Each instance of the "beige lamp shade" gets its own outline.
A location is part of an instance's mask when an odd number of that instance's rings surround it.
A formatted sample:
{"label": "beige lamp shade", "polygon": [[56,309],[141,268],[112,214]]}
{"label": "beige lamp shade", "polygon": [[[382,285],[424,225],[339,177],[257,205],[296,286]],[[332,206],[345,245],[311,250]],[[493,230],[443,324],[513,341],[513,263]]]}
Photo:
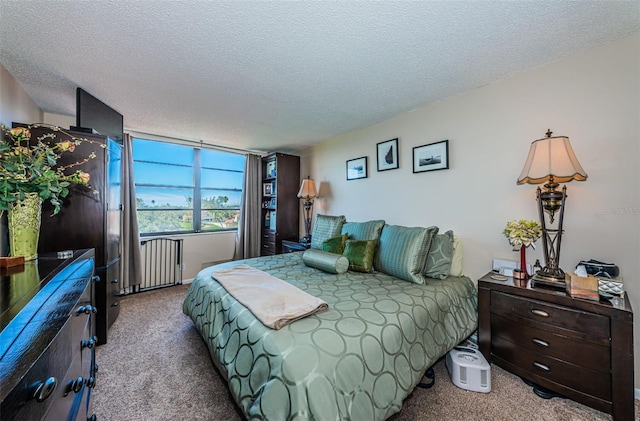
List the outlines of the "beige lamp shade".
{"label": "beige lamp shade", "polygon": [[303,180],[299,191],[296,197],[306,200],[310,200],[318,197],[316,187],[313,179],[308,178]]}
{"label": "beige lamp shade", "polygon": [[547,137],[532,142],[528,156],[523,169],[517,180],[517,184],[540,184],[551,180],[556,183],[566,183],[573,180],[584,181],[588,178],[586,173],[578,161],[572,148],[568,137],[563,136],[551,137],[551,132],[547,132]]}

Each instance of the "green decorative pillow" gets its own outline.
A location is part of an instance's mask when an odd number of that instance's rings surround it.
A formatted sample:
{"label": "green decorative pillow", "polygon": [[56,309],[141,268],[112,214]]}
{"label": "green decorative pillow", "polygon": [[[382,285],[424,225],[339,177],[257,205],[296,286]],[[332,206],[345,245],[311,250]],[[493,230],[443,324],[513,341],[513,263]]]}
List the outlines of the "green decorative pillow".
{"label": "green decorative pillow", "polygon": [[435,236],[431,245],[427,259],[424,273],[426,277],[437,279],[443,279],[449,276],[453,259],[454,249],[454,236],[453,231],[449,230],[443,234]]}
{"label": "green decorative pillow", "polygon": [[344,215],[336,216],[323,215],[319,214],[316,216],[315,223],[313,227],[310,248],[319,250],[323,249],[322,245],[325,240],[335,237],[340,236],[342,227],[346,219]]}
{"label": "green decorative pillow", "polygon": [[377,240],[346,240],[345,249],[343,255],[349,260],[349,270],[360,272],[365,272],[369,273],[373,272],[373,261],[377,244]]}
{"label": "green decorative pillow", "polygon": [[322,244],[322,250],[326,252],[343,255],[345,245],[348,235],[344,233],[343,235],[335,237],[330,238],[326,240]]}
{"label": "green decorative pillow", "polygon": [[303,253],[302,258],[303,261],[307,266],[319,269],[325,272],[336,274],[346,273],[349,268],[349,260],[344,256],[317,250],[309,249]]}
{"label": "green decorative pillow", "polygon": [[356,240],[377,240],[380,238],[380,234],[385,224],[385,220],[371,220],[373,221],[361,222],[347,222],[342,225],[341,235],[346,233],[349,235],[349,239]]}
{"label": "green decorative pillow", "polygon": [[433,237],[437,234],[438,228],[434,226],[426,228],[422,227],[409,227],[389,225],[385,225],[380,236],[380,241],[374,264],[376,270],[416,284],[425,284],[426,280],[423,272]]}

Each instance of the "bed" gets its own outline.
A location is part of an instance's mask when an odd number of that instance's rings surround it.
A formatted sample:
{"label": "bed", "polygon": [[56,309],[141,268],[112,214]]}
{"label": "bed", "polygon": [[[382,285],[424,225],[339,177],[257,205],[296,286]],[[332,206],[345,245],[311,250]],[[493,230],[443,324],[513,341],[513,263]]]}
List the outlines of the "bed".
{"label": "bed", "polygon": [[[247,419],[272,420],[317,419],[383,420],[400,411],[403,401],[421,380],[426,370],[451,349],[471,334],[477,327],[477,291],[470,279],[463,276],[449,276],[443,279],[430,279],[423,286],[380,271],[368,273],[350,271],[340,274],[330,273],[306,265],[303,259],[304,251],[224,263],[201,271],[194,280],[185,298],[183,310],[192,320],[205,342],[215,365],[227,382],[231,393]],[[308,316],[276,330],[265,327],[250,311],[231,296],[211,275],[213,271],[245,264],[266,272],[326,301],[329,310]]]}

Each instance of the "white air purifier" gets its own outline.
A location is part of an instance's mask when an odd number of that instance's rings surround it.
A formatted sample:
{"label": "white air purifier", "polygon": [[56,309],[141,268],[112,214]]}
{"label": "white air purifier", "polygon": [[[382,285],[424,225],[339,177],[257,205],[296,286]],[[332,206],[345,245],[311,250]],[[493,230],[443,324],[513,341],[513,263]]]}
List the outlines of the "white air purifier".
{"label": "white air purifier", "polygon": [[446,364],[451,380],[456,386],[460,388],[477,392],[487,393],[491,391],[491,379],[490,366],[482,354],[476,349],[464,347],[455,347],[446,355]]}

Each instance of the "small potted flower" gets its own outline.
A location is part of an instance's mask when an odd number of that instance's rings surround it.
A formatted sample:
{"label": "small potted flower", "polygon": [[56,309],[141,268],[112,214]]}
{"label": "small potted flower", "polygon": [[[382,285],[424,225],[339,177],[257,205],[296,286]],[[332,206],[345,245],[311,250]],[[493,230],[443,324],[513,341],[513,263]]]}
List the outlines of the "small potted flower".
{"label": "small potted flower", "polygon": [[529,276],[526,267],[526,247],[530,246],[535,249],[535,242],[542,237],[542,229],[539,223],[534,221],[521,219],[522,220],[513,220],[508,222],[503,232],[512,246],[514,251],[520,251],[520,272],[515,273],[514,277],[518,276],[522,279],[528,279]]}

